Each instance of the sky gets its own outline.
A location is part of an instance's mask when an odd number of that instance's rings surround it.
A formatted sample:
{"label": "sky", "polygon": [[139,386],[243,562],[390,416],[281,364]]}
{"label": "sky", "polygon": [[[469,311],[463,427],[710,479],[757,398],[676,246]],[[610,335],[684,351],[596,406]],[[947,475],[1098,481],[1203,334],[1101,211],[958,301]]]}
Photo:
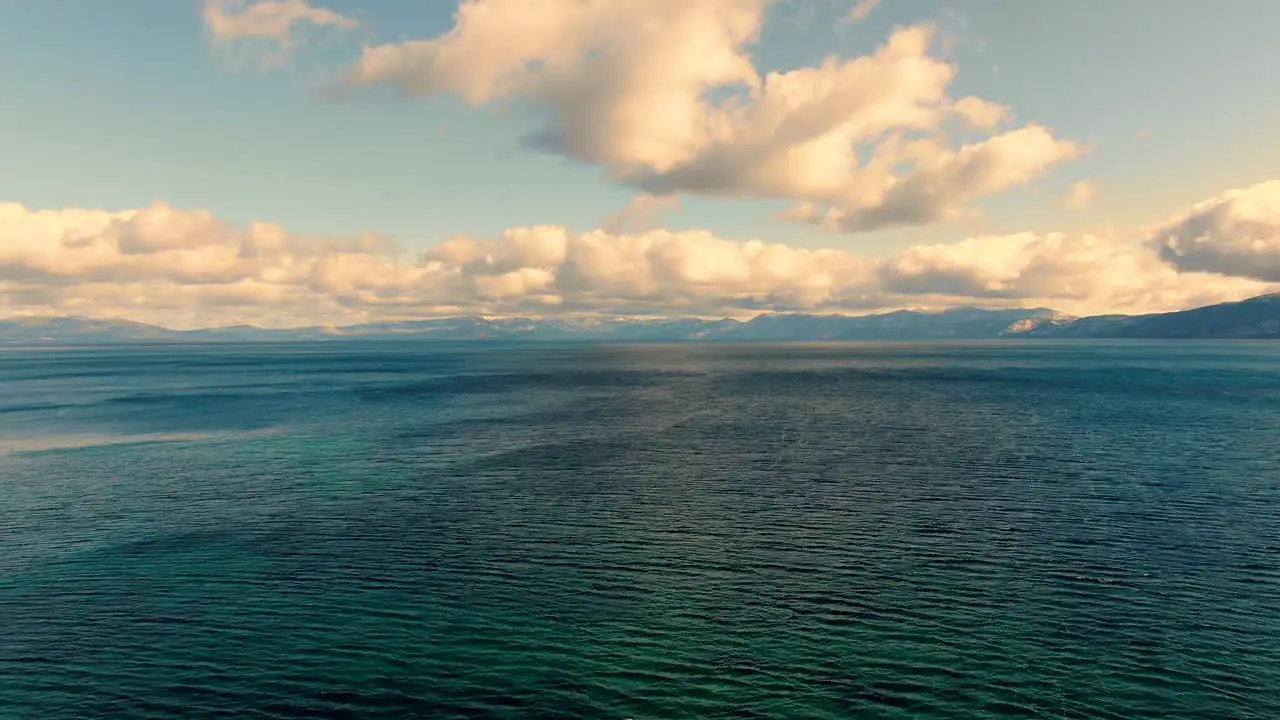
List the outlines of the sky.
{"label": "sky", "polygon": [[1159,312],[1240,299],[1280,289],[1280,92],[1280,46],[1273,41],[1280,5],[1272,0],[879,0],[55,0],[0,0],[0,316],[69,315],[125,318],[176,327],[247,323],[273,327],[459,315],[749,316],[764,311],[862,314],[903,308],[1050,307],[1074,314]]}

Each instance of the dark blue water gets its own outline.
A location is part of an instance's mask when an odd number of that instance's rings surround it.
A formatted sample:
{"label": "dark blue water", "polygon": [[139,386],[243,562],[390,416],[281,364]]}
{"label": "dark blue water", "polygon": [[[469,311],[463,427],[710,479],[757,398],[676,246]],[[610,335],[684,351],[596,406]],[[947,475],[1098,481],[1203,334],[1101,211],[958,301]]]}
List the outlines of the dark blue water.
{"label": "dark blue water", "polygon": [[1280,343],[1091,344],[546,346],[256,346],[0,352],[0,719],[87,718],[897,718],[1280,719]]}

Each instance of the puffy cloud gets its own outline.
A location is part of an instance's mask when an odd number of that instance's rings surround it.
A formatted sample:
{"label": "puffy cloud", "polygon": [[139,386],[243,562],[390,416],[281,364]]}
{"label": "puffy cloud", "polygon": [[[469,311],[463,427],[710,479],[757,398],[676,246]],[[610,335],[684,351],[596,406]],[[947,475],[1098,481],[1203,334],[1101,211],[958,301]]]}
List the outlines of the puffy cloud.
{"label": "puffy cloud", "polygon": [[[182,312],[212,312],[214,317],[231,320],[253,314],[269,324],[292,324],[307,319],[309,304],[317,295],[400,284],[411,274],[426,272],[421,268],[399,269],[394,262],[394,244],[382,237],[325,238],[294,235],[271,223],[255,222],[241,228],[201,210],[180,210],[158,202],[146,208],[119,212],[71,209],[34,211],[15,204],[0,204],[0,306],[12,312],[116,314],[164,322],[185,322]],[[336,294],[326,302],[337,303]]]}
{"label": "puffy cloud", "polygon": [[305,24],[349,30],[360,26],[357,20],[328,9],[313,6],[304,0],[205,0],[202,17],[215,42],[228,42],[246,39],[266,40],[286,49],[293,45],[297,27]]}
{"label": "puffy cloud", "polygon": [[1006,106],[978,98],[974,96],[968,96],[955,101],[952,109],[974,129],[981,130],[992,130],[1011,117],[1011,110]]}
{"label": "puffy cloud", "polygon": [[1152,241],[1166,260],[1181,270],[1218,273],[1223,275],[1247,277],[1270,282],[1280,282],[1280,181],[1269,181],[1243,189],[1234,189],[1192,207],[1187,213],[1152,234]]}
{"label": "puffy cloud", "polygon": [[1021,234],[971,238],[954,244],[915,246],[886,261],[881,269],[882,290],[891,295],[936,295],[946,299],[945,304],[991,300],[1050,307],[1077,314],[1161,312],[1242,299],[1265,293],[1270,289],[1266,284],[1242,278],[1229,278],[1202,273],[1182,273],[1165,263],[1143,240],[1115,235]]}
{"label": "puffy cloud", "polygon": [[545,116],[545,122],[529,139],[533,144],[584,162],[605,166],[613,178],[658,195],[691,193],[715,196],[793,199],[830,209],[813,214],[831,229],[854,231],[931,222],[958,216],[967,201],[1031,181],[1054,165],[1078,156],[1084,149],[1039,125],[1027,125],[954,147],[948,136],[957,119],[970,131],[992,132],[1011,115],[1009,109],[974,96],[953,100],[946,95],[956,68],[930,54],[934,35],[928,26],[901,28],[871,54],[849,60],[832,55],[817,66],[760,74],[746,49],[761,33],[769,0],[466,0],[458,9],[454,29],[436,38],[368,47],[345,79],[352,85],[391,84],[413,98],[453,93],[478,106],[512,98],[529,103]]}
{"label": "puffy cloud", "polygon": [[723,312],[758,306],[813,306],[840,302],[847,290],[866,287],[875,279],[873,262],[837,250],[808,250],[757,241],[737,242],[718,238],[705,231],[676,232],[657,230],[634,234],[616,234],[603,230],[574,234],[561,227],[514,228],[493,239],[454,238],[428,251],[423,258],[457,270],[464,281],[457,289],[481,300],[503,299],[517,307],[528,307],[519,296],[533,294],[535,304],[544,304],[543,294],[552,294],[568,309],[593,312]]}
{"label": "puffy cloud", "polygon": [[1096,183],[1089,181],[1078,181],[1072,185],[1071,189],[1062,197],[1062,202],[1066,207],[1074,209],[1084,209],[1091,205],[1097,194],[1097,187]]}
{"label": "puffy cloud", "polygon": [[[1055,140],[1047,129],[1037,125],[1030,125],[951,152],[923,142],[901,154],[890,154],[881,165],[882,171],[890,180],[881,185],[865,188],[866,195],[857,203],[831,207],[818,223],[832,230],[866,231],[888,226],[957,219],[962,216],[965,203],[972,199],[1026,183],[1054,163],[1077,156],[1082,150],[1076,145]],[[916,163],[914,172],[903,178],[891,177],[891,166],[906,158]]]}
{"label": "puffy cloud", "polygon": [[975,237],[957,243],[914,246],[881,260],[838,249],[814,249],[717,237],[706,231],[573,231],[561,226],[516,227],[488,238],[457,236],[414,256],[381,236],[327,237],[295,235],[272,223],[233,224],[202,210],[184,210],[157,203],[145,208],[119,212],[74,209],[32,210],[16,204],[0,204],[0,314],[78,314],[122,317],[174,326],[252,323],[270,326],[305,325],[467,314],[555,314],[742,315],[765,310],[862,311],[917,306],[1046,306],[1077,314],[1163,311],[1249,297],[1278,289],[1274,182],[1198,204],[1179,222],[1151,238],[1145,235],[1023,234]]}

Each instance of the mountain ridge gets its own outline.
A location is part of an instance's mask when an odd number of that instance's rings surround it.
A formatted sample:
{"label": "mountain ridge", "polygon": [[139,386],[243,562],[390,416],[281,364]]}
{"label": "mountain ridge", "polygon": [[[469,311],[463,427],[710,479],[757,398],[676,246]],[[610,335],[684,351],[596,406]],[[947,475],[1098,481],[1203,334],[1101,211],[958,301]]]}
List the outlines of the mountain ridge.
{"label": "mountain ridge", "polygon": [[860,316],[799,313],[764,313],[747,321],[683,317],[652,319],[602,318],[549,318],[462,316],[431,319],[277,329],[243,325],[177,330],[126,320],[67,316],[0,319],[0,346],[91,345],[160,342],[212,342],[422,340],[476,341],[485,340],[538,341],[600,340],[623,341],[873,341],[1025,339],[1180,338],[1262,339],[1280,337],[1280,292],[1243,300],[1166,313],[1074,317],[1048,308],[1020,309],[952,308],[939,311],[903,310]]}
{"label": "mountain ridge", "polygon": [[1156,339],[1280,339],[1280,293],[1270,293],[1241,301],[1217,304],[1168,313],[1156,313],[1130,316],[1122,315],[1105,315],[1077,318],[1069,322],[1059,323],[1049,320],[1038,323],[1015,335],[1028,338]]}

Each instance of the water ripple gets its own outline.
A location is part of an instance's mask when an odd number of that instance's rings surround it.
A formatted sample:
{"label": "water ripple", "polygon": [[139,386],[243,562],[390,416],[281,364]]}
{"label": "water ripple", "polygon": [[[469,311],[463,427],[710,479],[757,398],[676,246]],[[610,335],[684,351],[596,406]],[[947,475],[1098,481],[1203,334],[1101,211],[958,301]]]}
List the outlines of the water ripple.
{"label": "water ripple", "polygon": [[1241,718],[1280,718],[1280,430],[1280,347],[1151,345],[738,346],[467,349],[192,349],[0,354],[0,436],[24,449],[0,457],[0,718],[636,718]]}

